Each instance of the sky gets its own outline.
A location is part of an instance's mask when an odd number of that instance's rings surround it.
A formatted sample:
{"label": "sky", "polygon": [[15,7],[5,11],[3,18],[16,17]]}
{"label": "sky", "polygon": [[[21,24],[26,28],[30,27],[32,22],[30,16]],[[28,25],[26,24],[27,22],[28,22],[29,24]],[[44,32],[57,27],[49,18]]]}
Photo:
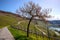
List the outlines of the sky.
{"label": "sky", "polygon": [[51,16],[52,14],[52,18],[49,19],[52,20],[60,20],[60,0],[0,0],[0,10],[11,12],[16,13],[16,11],[18,8],[23,6],[24,4],[29,2],[30,1],[35,2],[33,3],[39,4],[40,7],[41,5],[42,9],[44,9],[51,8],[52,10],[50,13]]}

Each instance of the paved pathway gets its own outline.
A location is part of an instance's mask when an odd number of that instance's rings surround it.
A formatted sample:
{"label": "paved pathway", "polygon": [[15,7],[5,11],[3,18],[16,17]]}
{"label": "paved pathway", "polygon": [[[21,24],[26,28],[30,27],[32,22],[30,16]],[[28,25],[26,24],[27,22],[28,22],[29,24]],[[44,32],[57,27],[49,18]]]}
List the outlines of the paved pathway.
{"label": "paved pathway", "polygon": [[7,27],[3,27],[5,28],[0,29],[0,40],[14,40],[14,38],[10,32],[9,31]]}

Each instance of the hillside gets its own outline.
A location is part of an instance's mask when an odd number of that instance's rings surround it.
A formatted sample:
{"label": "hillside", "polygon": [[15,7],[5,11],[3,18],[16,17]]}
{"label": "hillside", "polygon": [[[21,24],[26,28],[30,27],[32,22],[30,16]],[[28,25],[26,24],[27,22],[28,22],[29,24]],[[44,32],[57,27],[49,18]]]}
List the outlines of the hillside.
{"label": "hillside", "polygon": [[[0,28],[3,28],[3,27],[8,26],[9,31],[10,30],[10,32],[12,33],[16,40],[18,38],[21,37],[21,34],[24,37],[26,36],[26,32],[23,31],[22,30],[26,30],[27,27],[28,21],[27,19],[24,19],[18,15],[10,12],[4,12],[4,11],[0,11]],[[40,36],[38,36],[38,39],[43,40],[42,38],[43,38],[43,36],[42,35],[46,35],[44,36],[44,39],[46,39],[47,40],[48,38],[46,37],[48,33],[47,33],[47,27],[46,27],[46,24],[43,22],[42,21],[37,21],[38,24],[39,25],[35,24],[36,21],[34,22],[34,20],[31,22],[31,24],[30,24],[30,31],[32,31],[33,34],[30,34],[30,38],[32,36],[32,38],[36,40],[36,37],[35,36],[36,36],[36,33],[40,34]],[[53,31],[50,30],[49,32],[50,32],[50,36],[54,36],[56,34]],[[13,26],[14,28],[10,27]],[[51,24],[48,24],[48,26]],[[39,37],[41,36],[42,38]],[[16,28],[14,29],[14,28]],[[22,28],[20,29],[20,28]],[[21,29],[23,29],[21,30]],[[23,33],[25,33],[23,34]],[[19,29],[19,30],[18,29]],[[25,35],[25,36],[24,36]]]}
{"label": "hillside", "polygon": [[1,27],[9,25],[14,24],[21,20],[20,17],[19,17],[15,14],[8,12],[0,11],[0,26],[3,26]]}

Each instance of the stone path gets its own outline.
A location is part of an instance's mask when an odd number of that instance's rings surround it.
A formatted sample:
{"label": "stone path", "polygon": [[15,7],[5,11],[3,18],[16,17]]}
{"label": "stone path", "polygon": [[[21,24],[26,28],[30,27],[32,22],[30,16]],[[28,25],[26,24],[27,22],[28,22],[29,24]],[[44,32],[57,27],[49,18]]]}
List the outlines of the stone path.
{"label": "stone path", "polygon": [[5,28],[0,29],[0,40],[14,40],[14,38],[10,32],[9,31],[7,27],[3,27]]}

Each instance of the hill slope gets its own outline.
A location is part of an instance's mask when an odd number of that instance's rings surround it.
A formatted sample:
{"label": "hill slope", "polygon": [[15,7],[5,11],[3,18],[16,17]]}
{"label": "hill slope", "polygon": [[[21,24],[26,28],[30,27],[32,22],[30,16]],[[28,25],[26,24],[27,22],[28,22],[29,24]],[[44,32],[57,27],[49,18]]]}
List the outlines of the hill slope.
{"label": "hill slope", "polygon": [[[13,25],[14,27],[23,28],[21,29],[26,29],[28,24],[28,20],[24,19],[18,15],[13,13],[8,12],[0,11],[0,28],[4,27],[9,25],[9,26]],[[33,22],[31,22],[30,26],[30,30],[32,30],[32,31],[37,33],[37,32],[41,33],[41,36],[43,32],[44,33],[48,34],[47,31],[47,29],[45,23],[44,23],[41,21],[37,21],[37,22],[39,26],[38,26]],[[10,27],[8,27],[11,32],[15,38],[18,37],[19,37],[20,33],[22,34],[21,32],[25,33],[26,36],[26,32],[24,32],[20,30],[14,29]],[[50,32],[50,33],[53,37],[54,33],[51,31]],[[42,38],[41,40],[43,40]],[[19,33],[18,34],[18,32],[19,32]],[[23,35],[24,35],[25,34],[23,34]],[[31,34],[31,36],[32,36],[32,35]]]}
{"label": "hill slope", "polygon": [[20,17],[19,17],[15,14],[8,12],[0,11],[0,25],[1,27],[9,25],[14,24],[21,20]]}

